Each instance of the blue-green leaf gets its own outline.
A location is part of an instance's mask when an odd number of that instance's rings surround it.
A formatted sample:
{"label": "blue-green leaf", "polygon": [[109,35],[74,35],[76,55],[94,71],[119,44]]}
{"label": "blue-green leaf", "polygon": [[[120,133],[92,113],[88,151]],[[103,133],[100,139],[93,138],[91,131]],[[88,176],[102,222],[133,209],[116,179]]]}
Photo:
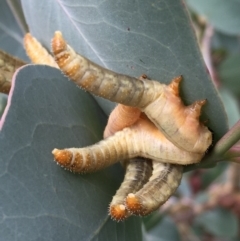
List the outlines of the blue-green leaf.
{"label": "blue-green leaf", "polygon": [[24,34],[21,30],[18,23],[14,17],[14,16],[8,4],[9,1],[0,1],[0,49],[2,49],[7,52],[22,59],[27,61],[28,59],[25,53],[22,43],[22,41]]}
{"label": "blue-green leaf", "polygon": [[120,182],[123,172],[121,166],[116,166],[91,175],[77,175],[64,170],[54,162],[51,152],[52,148],[77,147],[89,145],[101,139],[104,126],[106,122],[106,116],[93,98],[63,77],[59,70],[43,66],[26,66],[19,71],[13,83],[14,88],[8,102],[8,107],[1,121],[0,142],[0,202],[1,206],[0,225],[0,237],[4,237],[4,241],[17,240],[21,241],[40,240],[66,240],[70,241],[89,240],[109,241],[126,240],[141,240],[141,227],[139,218],[131,218],[124,223],[118,223],[111,220],[108,215],[108,205]]}

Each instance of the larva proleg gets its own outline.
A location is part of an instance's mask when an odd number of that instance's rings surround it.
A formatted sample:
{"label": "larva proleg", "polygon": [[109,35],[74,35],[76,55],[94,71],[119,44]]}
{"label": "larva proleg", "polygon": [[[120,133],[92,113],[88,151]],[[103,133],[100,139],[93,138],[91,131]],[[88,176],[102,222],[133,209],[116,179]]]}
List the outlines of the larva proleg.
{"label": "larva proleg", "polygon": [[174,165],[153,161],[153,170],[152,175],[147,183],[138,192],[134,193],[129,193],[126,200],[126,205],[128,210],[135,215],[139,215],[143,216],[148,214],[157,209],[168,200],[171,195],[175,192],[181,181],[183,167],[179,165]]}
{"label": "larva proleg", "polygon": [[127,218],[130,214],[127,210],[125,206],[125,200],[128,194],[131,192],[135,193],[136,192],[143,187],[143,186],[149,179],[152,173],[152,162],[149,160],[143,158],[137,157],[138,158],[131,159],[127,161],[126,168],[126,173],[123,182],[114,196],[111,203],[110,204],[109,208],[109,212],[111,216],[114,220],[121,221],[122,221]]}

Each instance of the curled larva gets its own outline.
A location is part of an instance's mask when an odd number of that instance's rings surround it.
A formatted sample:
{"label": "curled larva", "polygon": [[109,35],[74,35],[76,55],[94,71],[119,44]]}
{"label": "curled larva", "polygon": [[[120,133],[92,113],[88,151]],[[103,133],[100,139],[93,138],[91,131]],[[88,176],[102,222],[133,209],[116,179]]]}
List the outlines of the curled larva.
{"label": "curled larva", "polygon": [[156,81],[151,81],[147,79],[141,80],[128,76],[115,73],[112,71],[105,69],[76,53],[64,40],[61,33],[58,30],[52,40],[52,48],[55,59],[58,65],[63,72],[77,84],[88,91],[94,94],[110,100],[116,102],[126,105],[140,108],[167,138],[178,147],[187,151],[201,154],[205,152],[212,142],[212,135],[206,126],[199,122],[199,117],[201,112],[201,108],[206,102],[206,100],[198,101],[189,106],[184,105],[179,95],[179,84],[182,78],[181,76],[176,78],[168,85],[162,84]]}
{"label": "curled larva", "polygon": [[26,64],[25,62],[19,59],[12,56],[1,50],[0,51],[0,92],[8,94],[10,90],[11,86],[11,80],[13,75],[16,70],[17,69]]}
{"label": "curled larva", "polygon": [[130,193],[134,193],[141,189],[144,185],[149,179],[152,174],[152,164],[151,160],[144,159],[144,158],[139,157],[137,158],[131,159],[127,161],[126,162],[126,173],[123,181],[121,185],[114,196],[110,204],[109,209],[109,213],[114,220],[118,221],[122,221],[127,218],[130,214],[125,205],[125,200],[128,194]]}
{"label": "curled larva", "polygon": [[47,51],[39,42],[36,38],[35,38],[29,33],[27,33],[24,38],[24,46],[27,54],[33,63],[37,64],[41,64],[48,65],[53,67],[58,68],[58,66],[55,61],[54,59]]}
{"label": "curled larva", "polygon": [[179,165],[173,165],[166,163],[161,163],[153,161],[153,170],[152,175],[147,183],[138,192],[134,193],[129,193],[126,199],[126,206],[129,211],[134,214],[144,216],[159,208],[162,204],[166,202],[169,198],[175,191],[181,182],[183,167]]}

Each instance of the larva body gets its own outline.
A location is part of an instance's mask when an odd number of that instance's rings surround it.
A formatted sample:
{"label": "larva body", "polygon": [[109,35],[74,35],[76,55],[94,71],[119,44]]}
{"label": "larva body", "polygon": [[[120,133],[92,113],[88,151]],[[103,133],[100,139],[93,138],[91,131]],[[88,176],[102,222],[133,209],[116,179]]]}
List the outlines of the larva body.
{"label": "larva body", "polygon": [[141,80],[124,75],[118,74],[103,68],[78,54],[65,42],[60,32],[56,32],[52,42],[52,47],[55,59],[61,70],[79,86],[92,93],[115,102],[130,106],[137,107],[143,111],[148,117],[164,134],[170,141],[180,148],[190,152],[200,153],[204,153],[212,141],[212,135],[208,128],[199,122],[199,117],[201,108],[205,101],[198,101],[189,106],[185,106],[181,100],[178,89],[181,76],[174,79],[170,85],[161,84],[157,81]]}
{"label": "larva body", "polygon": [[33,63],[37,64],[41,64],[48,65],[52,67],[58,68],[58,66],[55,61],[54,59],[42,45],[29,33],[27,33],[24,38],[24,46],[27,54]]}
{"label": "larva body", "polygon": [[126,173],[123,182],[114,196],[110,204],[109,208],[109,212],[111,216],[114,220],[121,221],[127,218],[130,214],[126,208],[125,205],[125,200],[128,194],[130,193],[134,193],[141,189],[143,185],[147,183],[149,179],[152,174],[152,162],[149,160],[138,157],[139,158],[130,159],[126,164]]}
{"label": "larva body", "polygon": [[89,172],[96,171],[113,164],[118,161],[140,156],[158,161],[184,165],[199,162],[204,154],[188,152],[177,147],[172,143],[150,122],[143,116],[133,125],[122,130],[92,146],[84,148],[71,148],[61,151],[63,152],[54,150],[53,152],[56,161],[68,169],[75,172]]}
{"label": "larva body", "polygon": [[0,92],[8,94],[10,90],[11,86],[11,80],[14,73],[17,69],[26,64],[25,62],[8,54],[1,50],[0,53]]}
{"label": "larva body", "polygon": [[155,210],[169,199],[169,198],[175,191],[181,182],[183,167],[179,165],[172,165],[165,163],[153,162],[153,171],[152,175],[149,180],[138,192],[134,193],[129,193],[126,200],[126,205],[128,210],[134,214],[143,216],[148,214]]}

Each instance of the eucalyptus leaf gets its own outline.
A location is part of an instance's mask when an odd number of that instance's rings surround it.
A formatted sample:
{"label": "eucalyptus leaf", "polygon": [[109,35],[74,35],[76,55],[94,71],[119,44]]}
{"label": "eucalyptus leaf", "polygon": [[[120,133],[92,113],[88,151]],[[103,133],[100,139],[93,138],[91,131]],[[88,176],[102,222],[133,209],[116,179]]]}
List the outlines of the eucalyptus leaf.
{"label": "eucalyptus leaf", "polygon": [[111,220],[108,215],[108,205],[122,178],[123,172],[122,168],[118,165],[90,175],[78,175],[65,171],[54,162],[51,152],[52,148],[77,147],[86,146],[96,142],[102,138],[103,129],[106,123],[106,116],[93,98],[87,93],[78,88],[64,77],[59,70],[45,66],[35,66],[31,65],[24,67],[17,73],[13,82],[13,88],[8,100],[8,104],[1,121],[0,142],[0,236],[6,241],[19,240],[17,241],[39,240],[43,241],[60,240],[72,241],[87,240],[109,241],[120,240],[141,240],[141,222],[139,218],[131,218],[123,223],[118,223]]}
{"label": "eucalyptus leaf", "polygon": [[[181,0],[145,1],[132,1],[124,0],[120,1],[110,0],[101,1],[97,0],[85,1],[86,0],[39,1],[23,0],[22,4],[26,19],[31,33],[43,44],[50,49],[50,41],[55,31],[60,30],[70,45],[74,47],[77,51],[91,60],[105,67],[120,73],[126,74],[137,77],[144,73],[152,79],[159,80],[164,83],[169,83],[172,78],[178,75],[184,75],[184,80],[181,86],[181,90],[184,102],[189,104],[198,99],[208,99],[208,104],[204,107],[203,114],[203,120],[209,119],[208,123],[214,134],[214,141],[217,141],[227,130],[226,118],[221,102],[213,84],[208,77],[189,18],[188,14]],[[109,114],[115,104],[97,97],[98,102],[105,112]]]}
{"label": "eucalyptus leaf", "polygon": [[21,30],[18,23],[14,17],[14,16],[8,4],[8,1],[4,0],[6,1],[0,1],[0,48],[13,55],[24,60],[28,61],[28,59],[25,53],[25,51],[22,44],[22,41],[24,34]]}

